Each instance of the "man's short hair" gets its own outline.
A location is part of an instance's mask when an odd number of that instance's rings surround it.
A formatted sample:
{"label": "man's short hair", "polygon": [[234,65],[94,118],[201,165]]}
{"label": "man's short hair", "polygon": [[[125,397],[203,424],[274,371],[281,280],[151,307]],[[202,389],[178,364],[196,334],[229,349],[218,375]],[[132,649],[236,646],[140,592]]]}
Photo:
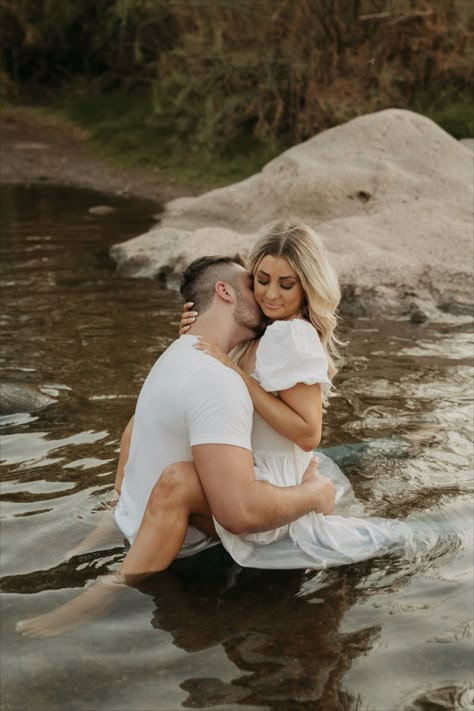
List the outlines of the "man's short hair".
{"label": "man's short hair", "polygon": [[239,273],[235,268],[236,264],[245,268],[242,258],[238,254],[233,257],[215,256],[207,256],[199,258],[190,263],[183,273],[180,286],[180,292],[186,302],[193,302],[196,309],[202,314],[211,306],[214,294],[214,288],[217,281],[224,281],[236,287]]}

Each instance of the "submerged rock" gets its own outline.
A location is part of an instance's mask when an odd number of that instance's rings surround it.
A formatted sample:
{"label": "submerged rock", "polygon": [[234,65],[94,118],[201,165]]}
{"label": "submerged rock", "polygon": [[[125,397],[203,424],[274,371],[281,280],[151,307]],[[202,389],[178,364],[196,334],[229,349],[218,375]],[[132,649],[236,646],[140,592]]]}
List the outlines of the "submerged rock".
{"label": "submerged rock", "polygon": [[54,398],[42,392],[39,388],[30,385],[13,383],[0,383],[0,415],[7,415],[40,410],[56,402]]}
{"label": "submerged rock", "polygon": [[423,314],[441,304],[461,310],[472,301],[471,286],[473,268],[472,247],[473,164],[471,151],[426,117],[404,110],[390,109],[360,117],[324,132],[288,150],[265,166],[261,172],[241,182],[194,197],[176,199],[167,204],[159,225],[143,235],[113,247],[111,253],[122,273],[139,277],[169,276],[181,272],[189,261],[205,254],[234,254],[237,250],[245,257],[258,229],[267,222],[295,214],[316,229],[323,239],[339,275],[344,293],[343,308],[358,314],[381,313],[407,315],[421,321],[421,313],[414,316],[413,301],[426,303]]}
{"label": "submerged rock", "polygon": [[105,216],[114,213],[116,210],[116,208],[106,205],[98,205],[90,208],[88,210],[89,213],[96,216]]}

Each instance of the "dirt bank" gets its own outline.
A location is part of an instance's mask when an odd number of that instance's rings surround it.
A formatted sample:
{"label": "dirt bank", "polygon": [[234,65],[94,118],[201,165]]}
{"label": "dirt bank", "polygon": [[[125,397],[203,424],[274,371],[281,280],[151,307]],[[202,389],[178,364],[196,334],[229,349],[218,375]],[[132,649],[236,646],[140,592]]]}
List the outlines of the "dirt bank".
{"label": "dirt bank", "polygon": [[0,143],[1,147],[0,182],[6,184],[28,184],[38,182],[45,182],[91,188],[100,191],[152,199],[161,204],[179,196],[200,194],[211,187],[172,183],[160,177],[158,170],[142,170],[118,166],[103,158],[97,156],[90,144],[87,133],[59,115],[51,115],[39,109],[26,107],[7,107],[0,110]]}

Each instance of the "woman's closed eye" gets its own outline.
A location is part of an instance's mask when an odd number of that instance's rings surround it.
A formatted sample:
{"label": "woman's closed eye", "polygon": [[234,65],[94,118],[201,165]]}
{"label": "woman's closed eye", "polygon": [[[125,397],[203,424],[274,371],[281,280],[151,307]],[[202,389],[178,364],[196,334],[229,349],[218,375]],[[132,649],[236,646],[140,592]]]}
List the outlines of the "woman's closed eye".
{"label": "woman's closed eye", "polygon": [[[284,289],[287,290],[289,290],[293,288],[294,284],[288,285],[280,284],[279,286]],[[259,279],[257,279],[257,282],[262,285],[267,285],[271,282],[267,281],[263,281]]]}

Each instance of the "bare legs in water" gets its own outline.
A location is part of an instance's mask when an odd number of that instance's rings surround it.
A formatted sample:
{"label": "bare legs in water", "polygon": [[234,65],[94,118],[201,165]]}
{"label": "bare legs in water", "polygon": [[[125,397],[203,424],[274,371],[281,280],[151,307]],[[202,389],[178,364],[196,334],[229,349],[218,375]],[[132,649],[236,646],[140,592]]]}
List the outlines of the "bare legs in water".
{"label": "bare legs in water", "polygon": [[168,467],[152,490],[139,531],[118,572],[104,577],[73,599],[52,612],[19,622],[16,629],[24,635],[36,637],[49,637],[64,633],[81,623],[104,613],[111,607],[118,594],[129,586],[134,586],[147,576],[166,569],[176,557],[183,543],[189,522],[209,535],[215,535],[215,531],[212,516],[198,476],[192,462],[182,462]]}
{"label": "bare legs in water", "polygon": [[[16,627],[21,634],[36,637],[48,637],[64,633],[82,622],[107,612],[120,592],[139,583],[143,578],[167,568],[176,557],[183,543],[189,522],[210,536],[216,535],[211,513],[198,476],[192,462],[181,462],[166,468],[151,493],[139,531],[118,572],[104,577],[73,599],[52,612],[19,622]],[[69,556],[85,552],[107,542],[116,529],[112,511],[106,511],[95,530],[75,548],[69,552]],[[115,485],[118,494],[121,489],[125,464],[128,458],[132,420],[122,436],[120,453]]]}
{"label": "bare legs in water", "polygon": [[[166,468],[152,490],[138,533],[118,572],[104,577],[73,599],[52,612],[19,622],[17,626],[18,631],[26,636],[49,637],[64,633],[85,621],[107,612],[120,592],[137,584],[146,577],[166,569],[176,558],[182,546],[189,523],[210,536],[216,537],[212,515],[199,478],[192,461],[173,464]],[[85,552],[105,543],[114,531],[115,525],[112,512],[108,510],[97,527],[84,541],[69,552],[69,556]],[[128,458],[133,417],[123,433],[115,484],[116,493],[120,494],[124,473],[124,467]],[[318,461],[313,459],[306,472],[310,476],[317,476]]]}
{"label": "bare legs in water", "polygon": [[114,487],[115,491],[115,496],[111,497],[110,501],[107,506],[107,510],[102,512],[99,516],[99,520],[97,525],[82,541],[67,552],[65,556],[65,561],[76,555],[80,555],[110,544],[117,540],[118,531],[113,514],[113,510],[118,500],[121,490],[124,474],[125,466],[128,459],[134,419],[133,416],[128,423],[121,437],[119,458],[117,468]]}

